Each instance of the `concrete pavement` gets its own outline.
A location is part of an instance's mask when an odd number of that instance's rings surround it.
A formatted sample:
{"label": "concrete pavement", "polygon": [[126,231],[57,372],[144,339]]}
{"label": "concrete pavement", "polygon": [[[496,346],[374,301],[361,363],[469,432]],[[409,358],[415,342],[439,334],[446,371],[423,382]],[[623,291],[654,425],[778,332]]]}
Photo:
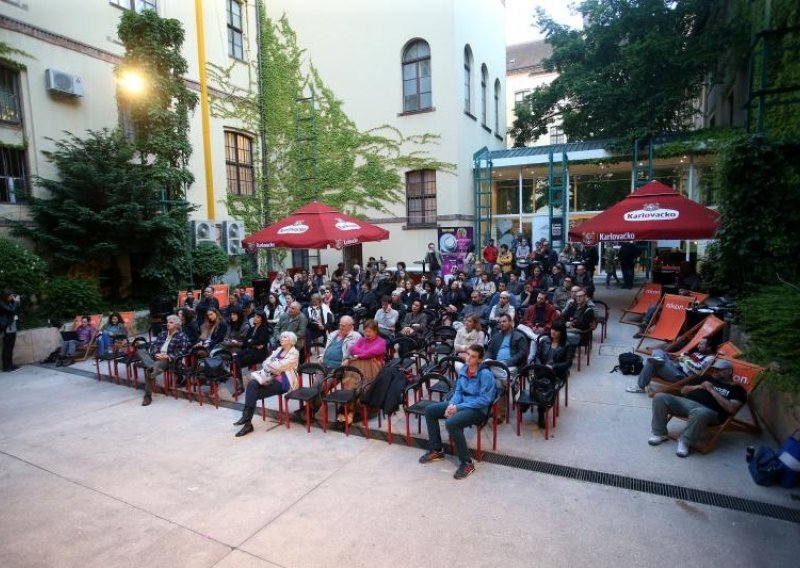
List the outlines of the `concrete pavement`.
{"label": "concrete pavement", "polygon": [[[238,411],[156,396],[152,407],[140,407],[141,392],[52,368],[32,366],[0,376],[0,566],[201,566],[361,566],[400,563],[407,566],[673,566],[677,560],[688,566],[791,566],[800,553],[800,524],[677,499],[481,462],[474,475],[463,481],[453,481],[454,458],[424,466],[417,464],[421,449],[342,433],[279,427],[273,420],[255,421],[256,433],[240,439],[233,438]],[[632,378],[609,373],[620,350],[629,350],[634,327],[617,324],[615,311],[606,344],[595,344],[591,365],[571,377],[569,408],[563,408],[554,436],[547,442],[527,415],[524,434],[518,438],[509,424],[501,428],[497,453],[705,490],[798,509],[798,491],[758,487],[751,481],[744,462],[744,446],[775,442],[738,434],[726,436],[719,448],[708,455],[677,459],[672,442],[656,448],[647,447],[650,398],[623,392]],[[628,303],[630,292],[599,287],[597,296],[616,306]],[[405,430],[402,415],[394,420],[395,433]],[[488,429],[484,434],[484,448],[491,448]],[[466,437],[475,448],[475,432]]]}

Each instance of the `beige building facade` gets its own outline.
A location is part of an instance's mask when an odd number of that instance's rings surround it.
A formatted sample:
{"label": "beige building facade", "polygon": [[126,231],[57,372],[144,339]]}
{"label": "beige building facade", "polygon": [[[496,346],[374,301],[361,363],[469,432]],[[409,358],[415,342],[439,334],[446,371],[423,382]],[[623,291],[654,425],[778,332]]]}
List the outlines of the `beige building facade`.
{"label": "beige building facade", "polygon": [[[397,260],[412,260],[423,255],[426,243],[435,241],[437,226],[472,225],[474,213],[472,157],[477,148],[505,148],[506,112],[504,8],[503,0],[409,0],[401,4],[366,0],[308,1],[277,0],[264,2],[268,15],[275,20],[286,14],[300,45],[361,130],[387,125],[397,128],[406,136],[427,133],[440,135],[439,143],[428,148],[432,158],[454,165],[454,172],[403,172],[408,199],[390,206],[391,215],[365,210],[367,217],[389,230],[392,237],[387,242],[365,244],[359,254]],[[255,58],[256,6],[255,0],[0,0],[0,41],[28,54],[10,56],[22,69],[0,63],[0,91],[4,113],[0,115],[3,191],[0,195],[0,218],[26,219],[25,194],[38,191],[32,181],[35,176],[52,177],[56,173],[43,155],[66,130],[81,137],[89,129],[115,128],[120,122],[118,87],[112,72],[125,51],[115,33],[122,10],[155,9],[160,16],[181,20],[186,33],[183,54],[190,66],[185,79],[190,88],[200,93],[202,77],[198,45],[203,44],[206,63],[232,68],[231,80],[244,89],[253,83],[252,68],[245,59]],[[225,204],[227,192],[246,192],[252,189],[259,137],[233,120],[208,116],[208,127],[203,127],[203,110],[199,104],[190,117],[193,153],[189,167],[196,178],[187,195],[198,208],[193,217],[221,230],[229,217]],[[341,260],[341,252],[332,250],[322,255],[321,262],[330,263]]]}

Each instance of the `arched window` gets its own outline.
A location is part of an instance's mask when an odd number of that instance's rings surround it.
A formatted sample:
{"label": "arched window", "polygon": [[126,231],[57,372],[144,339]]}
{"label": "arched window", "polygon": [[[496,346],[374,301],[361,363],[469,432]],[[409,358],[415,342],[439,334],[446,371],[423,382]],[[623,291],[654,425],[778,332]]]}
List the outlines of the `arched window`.
{"label": "arched window", "polygon": [[429,44],[423,40],[415,40],[408,45],[403,52],[402,61],[403,91],[403,112],[411,112],[432,108],[431,83],[431,58]]}
{"label": "arched window", "polygon": [[487,93],[488,73],[488,69],[484,63],[481,68],[481,121],[482,125],[487,126]]}
{"label": "arched window", "polygon": [[496,134],[501,135],[500,128],[500,111],[501,91],[501,87],[499,79],[496,79],[494,85],[494,129]]}
{"label": "arched window", "polygon": [[469,45],[466,45],[464,51],[464,112],[471,114],[472,109],[471,104],[471,77],[472,61],[473,61],[471,49]]}

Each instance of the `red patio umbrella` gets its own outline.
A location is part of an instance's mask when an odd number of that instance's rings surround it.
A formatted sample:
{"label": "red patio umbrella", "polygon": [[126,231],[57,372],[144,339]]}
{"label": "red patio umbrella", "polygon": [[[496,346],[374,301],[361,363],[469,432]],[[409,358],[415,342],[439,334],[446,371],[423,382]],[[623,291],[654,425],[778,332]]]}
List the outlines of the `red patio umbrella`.
{"label": "red patio umbrella", "polygon": [[345,215],[339,211],[322,203],[314,201],[292,213],[287,217],[243,239],[244,247],[269,248],[321,249],[330,246],[338,248],[359,243],[386,240],[390,232],[356,218]]}
{"label": "red patio umbrella", "polygon": [[580,239],[586,244],[613,241],[628,241],[708,239],[713,237],[718,225],[718,213],[681,195],[670,187],[658,181],[651,181],[606,210],[569,231],[570,238]]}

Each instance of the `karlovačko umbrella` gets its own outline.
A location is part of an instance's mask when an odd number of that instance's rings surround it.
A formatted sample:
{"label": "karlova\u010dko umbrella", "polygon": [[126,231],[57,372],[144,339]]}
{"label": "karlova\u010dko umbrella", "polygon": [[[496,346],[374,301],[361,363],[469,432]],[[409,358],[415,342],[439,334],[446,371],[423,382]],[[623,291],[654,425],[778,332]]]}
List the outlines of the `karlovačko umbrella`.
{"label": "karlova\u010dko umbrella", "polygon": [[389,232],[381,228],[353,217],[348,216],[335,209],[320,202],[315,201],[293,212],[285,218],[245,238],[242,244],[248,248],[273,248],[320,249],[332,246],[339,249],[345,246],[366,242],[386,240],[389,236]]}
{"label": "karlova\u010dko umbrella", "polygon": [[714,237],[718,224],[719,213],[685,197],[661,182],[651,181],[606,210],[569,231],[570,238],[582,240],[587,246],[599,242],[630,241],[710,239]]}

